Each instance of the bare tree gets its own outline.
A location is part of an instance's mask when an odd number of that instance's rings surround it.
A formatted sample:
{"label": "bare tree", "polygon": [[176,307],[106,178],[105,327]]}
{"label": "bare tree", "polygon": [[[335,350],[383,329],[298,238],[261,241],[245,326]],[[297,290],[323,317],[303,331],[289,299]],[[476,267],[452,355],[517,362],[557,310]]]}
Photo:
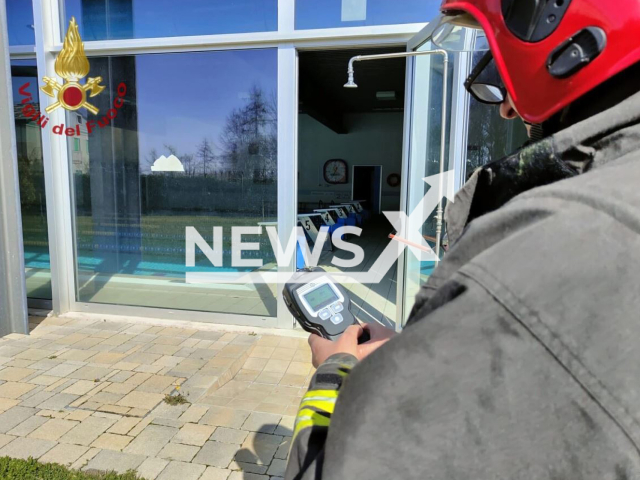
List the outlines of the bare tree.
{"label": "bare tree", "polygon": [[179,158],[178,155],[177,149],[175,146],[168,144],[163,144],[164,148],[168,151],[170,155],[173,155]]}
{"label": "bare tree", "polygon": [[210,164],[214,159],[214,155],[212,143],[205,137],[199,145],[198,144],[196,155],[202,165],[203,176],[207,177],[207,174],[210,170]]}
{"label": "bare tree", "polygon": [[188,176],[196,176],[196,165],[194,159],[194,154],[183,154],[180,159],[182,163],[185,170],[185,174]]}
{"label": "bare tree", "polygon": [[259,85],[254,85],[244,106],[234,109],[228,117],[220,139],[222,150],[222,159],[226,165],[242,178],[258,178],[265,181],[274,179],[276,175],[277,161],[277,104],[275,94],[266,95]]}

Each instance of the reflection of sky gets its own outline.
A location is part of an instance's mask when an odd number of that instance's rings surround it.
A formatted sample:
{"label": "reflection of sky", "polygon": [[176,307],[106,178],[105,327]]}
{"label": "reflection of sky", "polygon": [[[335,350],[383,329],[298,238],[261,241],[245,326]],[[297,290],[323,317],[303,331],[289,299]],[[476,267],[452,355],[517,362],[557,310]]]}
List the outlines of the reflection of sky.
{"label": "reflection of sky", "polygon": [[[434,18],[438,13],[441,0],[296,0],[296,29],[303,29],[345,27],[428,22]],[[342,21],[343,3],[347,12],[359,13],[364,11],[365,16],[358,16],[354,18],[364,18],[364,20]]]}
{"label": "reflection of sky", "polygon": [[[62,0],[67,21],[74,15],[78,21],[82,37],[86,40],[102,40],[107,38],[142,38],[252,32],[277,30],[277,0],[106,0],[110,14],[109,22],[94,11],[90,17],[83,18],[82,0]],[[427,22],[437,15],[440,0],[296,0],[296,28],[304,29]],[[27,0],[6,0],[10,45],[27,45],[34,44],[33,18],[31,2]],[[343,2],[351,7],[343,9],[363,20],[342,21]],[[130,1],[132,6],[133,26],[131,16],[120,5],[127,5]],[[103,31],[108,23],[110,32],[107,36]]]}
{"label": "reflection of sky", "polygon": [[34,36],[34,31],[32,27],[33,22],[32,3],[30,0],[6,0],[7,17],[9,40],[9,45],[32,45],[35,43]]}
{"label": "reflection of sky", "polygon": [[[142,167],[146,164],[145,160],[150,150],[155,148],[159,155],[170,155],[164,148],[165,144],[176,147],[179,155],[187,153],[195,154],[199,143],[205,138],[217,145],[228,115],[235,109],[244,106],[253,86],[260,86],[268,99],[275,94],[277,87],[277,51],[273,49],[237,50],[210,52],[141,55],[136,57],[136,90],[138,133],[140,161]],[[20,103],[24,97],[17,91],[25,82],[31,82],[27,89],[38,102],[38,79],[33,77],[12,77],[13,103]],[[35,60],[12,60],[12,66],[35,66]],[[114,71],[113,75],[116,82],[118,73]],[[214,149],[214,153],[218,154],[220,149]]]}
{"label": "reflection of sky", "polygon": [[[140,38],[249,32],[277,30],[277,0],[106,0],[111,16],[109,22],[110,33],[107,38]],[[78,22],[83,40],[100,40],[105,39],[104,29],[106,24],[104,16],[96,12],[84,19],[81,0],[64,0],[67,23],[73,15]],[[133,12],[133,35],[131,35],[131,17],[127,10],[119,5],[129,5],[131,1]]]}
{"label": "reflection of sky", "polygon": [[[111,17],[109,23],[110,34],[104,34],[105,20],[100,14],[83,19],[81,0],[64,0],[67,22],[73,15],[79,21],[81,34],[85,40],[99,40],[107,38],[140,38],[267,31],[277,31],[277,0],[108,0]],[[303,29],[427,22],[437,15],[441,0],[296,0],[296,28]],[[356,18],[365,18],[361,20],[342,21],[343,2],[347,13],[356,13]],[[132,2],[133,33],[131,33],[131,16],[119,5],[127,5]],[[118,24],[118,14],[125,15]]]}
{"label": "reflection of sky", "polygon": [[[136,84],[138,128],[141,166],[151,149],[156,148],[159,155],[170,153],[162,148],[164,144],[175,146],[179,154],[196,153],[197,147],[204,137],[217,144],[227,117],[233,109],[245,105],[248,93],[254,85],[260,86],[267,96],[276,91],[277,81],[277,51],[273,49],[214,52],[165,54],[159,55],[141,55],[136,58]],[[113,78],[117,80],[117,71]]]}

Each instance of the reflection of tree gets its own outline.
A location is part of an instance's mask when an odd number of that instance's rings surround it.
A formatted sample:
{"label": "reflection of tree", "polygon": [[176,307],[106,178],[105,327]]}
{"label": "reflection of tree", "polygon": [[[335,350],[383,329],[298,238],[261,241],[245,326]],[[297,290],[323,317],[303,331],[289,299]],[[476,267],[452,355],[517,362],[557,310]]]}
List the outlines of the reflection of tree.
{"label": "reflection of tree", "polygon": [[173,155],[180,160],[184,168],[186,176],[194,176],[197,174],[196,171],[197,166],[194,160],[193,154],[180,154],[175,146],[168,144],[164,144],[164,149],[169,152],[169,155]]}
{"label": "reflection of tree", "polygon": [[275,179],[277,172],[277,104],[274,94],[269,99],[259,86],[254,86],[249,94],[249,98],[244,106],[234,109],[227,118],[226,124],[220,137],[222,152],[221,159],[225,169],[244,179],[252,179],[256,181],[269,181]]}
{"label": "reflection of tree", "polygon": [[472,98],[470,105],[467,168],[466,166],[467,176],[471,175],[475,170],[491,161],[499,159],[512,153],[522,146],[527,139],[526,130],[523,123],[518,119],[506,120],[501,117],[498,106],[481,104]]}
{"label": "reflection of tree", "polygon": [[500,158],[508,153],[507,148],[511,129],[509,123],[500,117],[498,106],[485,105],[478,102],[472,98],[470,105],[469,140],[468,148],[467,169],[467,174],[471,174],[475,169],[485,164],[494,159]]}
{"label": "reflection of tree", "polygon": [[202,212],[213,212],[221,216],[244,216],[266,220],[277,215],[277,110],[276,94],[266,95],[260,87],[254,86],[240,106],[230,111],[216,143],[207,135],[188,149],[194,153],[182,153],[173,145],[166,143],[160,148],[151,148],[146,158],[147,172],[159,156],[172,154],[181,160],[185,172],[155,172],[151,175],[143,173],[141,181],[143,195],[142,208],[145,213],[177,211]]}
{"label": "reflection of tree", "polygon": [[185,170],[185,174],[191,177],[196,176],[197,165],[193,154],[184,154],[178,157],[181,161]]}
{"label": "reflection of tree", "polygon": [[207,177],[207,172],[211,172],[210,164],[214,159],[214,153],[212,145],[210,141],[206,138],[204,138],[197,148],[196,158],[198,159],[202,167],[201,169],[203,176]]}
{"label": "reflection of tree", "polygon": [[36,189],[32,173],[32,160],[26,155],[18,155],[18,169],[19,177],[20,199],[23,207],[33,204],[36,199]]}
{"label": "reflection of tree", "polygon": [[151,165],[152,167],[154,163],[159,157],[157,150],[155,148],[151,148],[144,160],[145,161],[145,165],[150,172],[151,169]]}
{"label": "reflection of tree", "polygon": [[[249,93],[245,104],[233,110],[227,117],[226,122],[220,137],[220,154],[216,154],[217,146],[205,136],[195,148],[195,153],[179,153],[173,145],[164,144],[162,149],[165,155],[173,154],[182,161],[186,176],[192,177],[199,176],[205,177],[210,176],[227,180],[238,180],[242,183],[248,180],[258,183],[266,183],[273,182],[277,175],[277,101],[275,93],[268,95],[256,84]],[[150,171],[153,164],[160,155],[156,148],[151,148],[144,160],[145,170]]]}

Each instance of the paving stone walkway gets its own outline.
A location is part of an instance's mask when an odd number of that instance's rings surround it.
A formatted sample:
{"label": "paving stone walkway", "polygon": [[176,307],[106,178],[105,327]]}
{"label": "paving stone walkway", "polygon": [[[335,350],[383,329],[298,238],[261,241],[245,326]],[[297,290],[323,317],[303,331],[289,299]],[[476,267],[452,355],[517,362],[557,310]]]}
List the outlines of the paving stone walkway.
{"label": "paving stone walkway", "polygon": [[[116,322],[45,318],[32,318],[31,336],[13,334],[0,338],[0,455],[21,458],[31,457],[85,470],[114,470],[120,473],[134,468],[146,480],[279,480],[284,474],[295,412],[313,371],[306,339],[280,336],[266,336]],[[172,406],[164,401],[165,395],[184,394],[190,403]]]}

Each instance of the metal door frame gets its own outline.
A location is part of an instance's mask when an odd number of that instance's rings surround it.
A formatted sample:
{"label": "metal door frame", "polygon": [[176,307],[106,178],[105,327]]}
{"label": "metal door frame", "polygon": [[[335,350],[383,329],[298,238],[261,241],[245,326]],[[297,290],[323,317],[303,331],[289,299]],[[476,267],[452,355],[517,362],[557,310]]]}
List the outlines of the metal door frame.
{"label": "metal door frame", "polygon": [[[449,152],[449,165],[453,165],[455,176],[455,185],[456,192],[464,183],[468,129],[469,107],[469,95],[464,88],[463,84],[471,69],[472,56],[470,52],[457,52],[457,57],[453,62],[452,90],[451,103],[449,110],[451,117]],[[409,175],[411,163],[412,129],[414,114],[414,98],[416,62],[417,57],[407,57],[404,132],[401,182],[401,210],[410,215],[409,194]],[[405,305],[407,274],[406,263],[407,259],[406,255],[412,255],[405,250],[398,261],[396,304],[396,330],[400,332],[406,321],[406,316],[411,309],[412,305]],[[429,40],[438,25],[438,21],[432,21],[424,28],[407,42],[407,51],[414,51]],[[474,38],[466,38],[465,42],[472,42]]]}

